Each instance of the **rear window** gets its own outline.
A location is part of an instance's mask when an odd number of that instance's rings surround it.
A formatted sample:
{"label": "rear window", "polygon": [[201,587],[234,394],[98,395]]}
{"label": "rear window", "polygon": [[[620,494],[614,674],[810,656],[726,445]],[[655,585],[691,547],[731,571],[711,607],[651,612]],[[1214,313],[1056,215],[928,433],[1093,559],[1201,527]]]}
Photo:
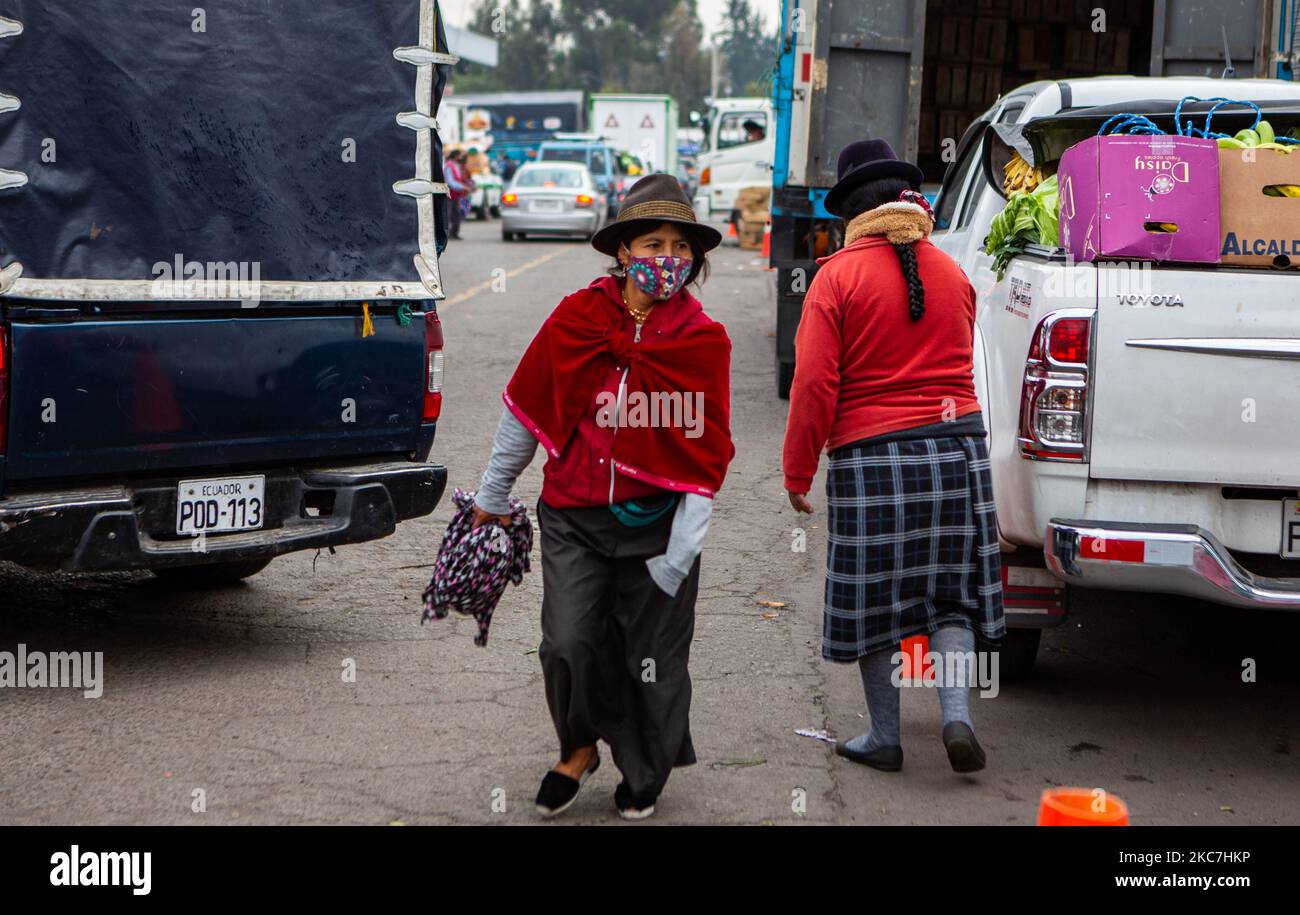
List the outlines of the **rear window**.
{"label": "rear window", "polygon": [[588,150],[584,148],[571,148],[554,147],[543,149],[541,155],[542,161],[555,161],[576,162],[586,164],[588,156]]}
{"label": "rear window", "polygon": [[574,189],[583,187],[583,177],[581,171],[571,168],[526,168],[520,171],[515,182],[516,187],[554,187]]}

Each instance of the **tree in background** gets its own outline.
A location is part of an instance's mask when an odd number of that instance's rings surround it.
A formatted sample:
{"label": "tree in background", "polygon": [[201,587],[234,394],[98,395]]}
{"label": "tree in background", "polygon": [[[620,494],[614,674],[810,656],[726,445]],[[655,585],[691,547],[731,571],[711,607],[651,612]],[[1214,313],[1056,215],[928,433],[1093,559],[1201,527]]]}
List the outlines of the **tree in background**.
{"label": "tree in background", "polygon": [[651,2],[632,0],[479,0],[470,18],[470,29],[499,41],[499,64],[494,69],[466,62],[457,65],[454,80],[457,93],[518,90],[581,89],[587,92],[633,92],[672,95],[678,102],[683,125],[691,108],[701,110],[709,89],[710,63],[703,46],[703,32],[695,0]]}
{"label": "tree in background", "polygon": [[727,0],[727,5],[717,37],[723,58],[723,71],[725,78],[726,94],[733,96],[753,96],[766,94],[766,78],[776,59],[775,36],[765,33],[762,19],[748,0]]}
{"label": "tree in background", "polygon": [[499,41],[498,65],[494,68],[466,62],[456,65],[454,80],[456,90],[463,93],[503,91],[524,88],[535,90],[567,88],[554,67],[554,46],[560,35],[560,26],[552,5],[542,0],[526,3],[521,0],[480,0],[469,20],[469,30]]}

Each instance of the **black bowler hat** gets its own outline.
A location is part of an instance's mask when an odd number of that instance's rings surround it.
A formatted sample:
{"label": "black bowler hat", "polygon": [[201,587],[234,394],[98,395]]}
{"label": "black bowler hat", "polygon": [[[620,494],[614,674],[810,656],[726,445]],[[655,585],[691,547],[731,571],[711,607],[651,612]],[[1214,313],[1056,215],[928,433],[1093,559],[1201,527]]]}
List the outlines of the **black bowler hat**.
{"label": "black bowler hat", "polygon": [[837,211],[845,197],[854,189],[874,179],[885,177],[896,177],[907,181],[914,190],[918,190],[924,178],[923,172],[915,165],[898,159],[893,149],[884,139],[856,141],[849,144],[840,153],[837,165],[837,182],[827,194],[823,204],[826,210],[835,215],[842,215]]}
{"label": "black bowler hat", "polygon": [[698,240],[706,252],[721,243],[721,233],[711,226],[696,221],[694,209],[676,177],[665,173],[651,173],[639,179],[629,190],[619,208],[617,219],[596,232],[591,239],[592,246],[598,251],[613,257],[617,256],[618,238],[629,223],[643,224],[647,230],[663,222],[668,222],[685,226]]}

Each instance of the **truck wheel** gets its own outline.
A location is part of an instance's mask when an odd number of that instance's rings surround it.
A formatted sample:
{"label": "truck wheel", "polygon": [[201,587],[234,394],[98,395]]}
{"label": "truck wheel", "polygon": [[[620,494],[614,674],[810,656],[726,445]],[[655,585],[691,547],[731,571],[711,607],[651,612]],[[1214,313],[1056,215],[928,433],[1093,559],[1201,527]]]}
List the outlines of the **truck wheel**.
{"label": "truck wheel", "polygon": [[1002,643],[999,661],[999,674],[1009,682],[1028,679],[1033,674],[1040,645],[1042,630],[1038,628],[1030,629],[1008,629]]}
{"label": "truck wheel", "polygon": [[500,210],[498,206],[491,206],[489,209],[490,215],[494,218],[500,218]]}
{"label": "truck wheel", "polygon": [[510,242],[515,240],[516,235],[517,234],[511,231],[507,231],[503,227],[501,235],[503,242]]}
{"label": "truck wheel", "polygon": [[171,586],[186,589],[203,590],[230,586],[261,571],[269,565],[271,558],[234,561],[199,565],[161,568],[153,570],[155,575]]}
{"label": "truck wheel", "polygon": [[779,398],[788,400],[790,396],[790,392],[794,375],[795,364],[791,362],[785,362],[777,359],[777,389]]}

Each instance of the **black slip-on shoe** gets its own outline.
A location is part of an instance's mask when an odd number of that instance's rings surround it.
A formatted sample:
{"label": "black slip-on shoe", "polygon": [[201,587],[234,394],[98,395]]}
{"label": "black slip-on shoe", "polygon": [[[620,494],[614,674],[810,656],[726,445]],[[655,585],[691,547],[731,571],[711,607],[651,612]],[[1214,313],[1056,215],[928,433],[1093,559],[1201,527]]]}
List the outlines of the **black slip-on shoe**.
{"label": "black slip-on shoe", "polygon": [[962,773],[976,772],[985,768],[986,755],[976,738],[972,729],[965,722],[955,721],[943,726],[942,739],[952,768],[955,772]]}
{"label": "black slip-on shoe", "polygon": [[854,750],[848,747],[846,743],[837,741],[835,745],[835,752],[839,755],[851,760],[882,771],[892,772],[901,770],[903,762],[903,752],[902,747],[897,745],[883,746],[871,751],[865,752]]}
{"label": "black slip-on shoe", "polygon": [[574,803],[582,785],[600,766],[600,758],[598,753],[589,767],[577,780],[552,770],[543,777],[535,803],[537,810],[543,817],[554,817],[565,811]]}
{"label": "black slip-on shoe", "polygon": [[638,820],[650,817],[655,812],[655,798],[639,798],[632,795],[625,782],[620,782],[615,791],[615,801],[620,817],[629,820]]}

